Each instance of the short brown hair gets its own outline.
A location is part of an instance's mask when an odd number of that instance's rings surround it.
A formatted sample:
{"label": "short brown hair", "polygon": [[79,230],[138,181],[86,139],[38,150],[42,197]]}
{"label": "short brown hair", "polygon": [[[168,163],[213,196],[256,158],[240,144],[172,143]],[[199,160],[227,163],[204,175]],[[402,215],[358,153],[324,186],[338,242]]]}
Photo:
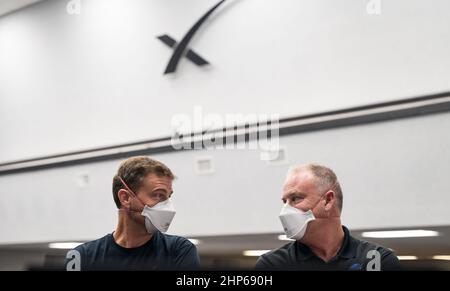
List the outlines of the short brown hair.
{"label": "short brown hair", "polygon": [[143,179],[149,174],[151,173],[155,174],[160,177],[167,177],[173,180],[175,177],[170,169],[164,164],[158,161],[146,156],[137,156],[129,158],[121,163],[117,172],[113,179],[112,187],[113,197],[117,208],[121,209],[121,204],[118,195],[119,190],[125,188],[120,179],[119,180],[119,176],[123,179],[126,184],[130,187],[133,192],[137,193],[142,184]]}

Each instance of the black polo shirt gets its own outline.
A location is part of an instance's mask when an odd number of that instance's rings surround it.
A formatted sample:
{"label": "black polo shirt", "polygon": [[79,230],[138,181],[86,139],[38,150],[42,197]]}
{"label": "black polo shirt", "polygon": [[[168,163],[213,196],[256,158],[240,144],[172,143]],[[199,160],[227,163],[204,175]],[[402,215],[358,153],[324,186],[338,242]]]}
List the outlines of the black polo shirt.
{"label": "black polo shirt", "polygon": [[377,250],[379,254],[380,270],[399,270],[400,268],[398,259],[392,251],[379,245],[357,239],[351,236],[348,229],[343,226],[344,234],[344,239],[341,247],[336,256],[327,262],[318,257],[305,245],[297,241],[289,243],[278,249],[272,251],[261,256],[257,262],[255,268],[261,270],[357,270],[366,271],[368,263],[372,261],[369,265],[369,269],[374,269],[374,262],[378,260],[374,256],[371,252],[368,259],[368,251]]}

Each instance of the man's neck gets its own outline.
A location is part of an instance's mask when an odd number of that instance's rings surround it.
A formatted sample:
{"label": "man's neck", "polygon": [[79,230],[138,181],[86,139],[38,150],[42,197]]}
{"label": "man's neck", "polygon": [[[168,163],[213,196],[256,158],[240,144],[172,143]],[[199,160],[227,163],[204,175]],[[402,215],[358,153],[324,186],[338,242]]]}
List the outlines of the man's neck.
{"label": "man's neck", "polygon": [[325,221],[316,220],[315,223],[314,228],[309,230],[308,234],[300,241],[309,247],[314,254],[319,257],[326,262],[327,262],[336,256],[342,246],[344,239],[344,232],[339,218],[332,218]]}
{"label": "man's neck", "polygon": [[[147,232],[145,226],[144,221],[138,222],[130,216],[134,214],[121,210],[119,212],[118,223],[116,229],[113,234],[114,239],[117,244],[125,248],[135,248],[143,245],[151,239],[152,235]],[[141,218],[144,219],[144,217]]]}

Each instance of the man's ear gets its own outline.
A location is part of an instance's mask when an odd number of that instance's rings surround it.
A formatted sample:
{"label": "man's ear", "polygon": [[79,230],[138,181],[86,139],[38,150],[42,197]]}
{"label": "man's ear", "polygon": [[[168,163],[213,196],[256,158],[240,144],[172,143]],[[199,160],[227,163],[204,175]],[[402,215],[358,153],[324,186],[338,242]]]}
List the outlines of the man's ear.
{"label": "man's ear", "polygon": [[325,195],[325,210],[328,211],[329,211],[334,208],[336,201],[336,196],[334,192],[335,191],[329,190]]}
{"label": "man's ear", "polygon": [[124,208],[129,209],[131,206],[131,195],[124,189],[120,189],[118,192],[118,198],[121,204]]}

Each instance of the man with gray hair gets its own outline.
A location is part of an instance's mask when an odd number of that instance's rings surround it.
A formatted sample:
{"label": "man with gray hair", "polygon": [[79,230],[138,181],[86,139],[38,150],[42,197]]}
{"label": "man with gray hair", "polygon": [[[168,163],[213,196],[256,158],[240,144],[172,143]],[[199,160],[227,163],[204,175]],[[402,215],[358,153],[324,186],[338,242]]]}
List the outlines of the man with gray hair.
{"label": "man with gray hair", "polygon": [[294,240],[280,248],[265,254],[260,257],[256,265],[257,269],[319,270],[395,270],[399,269],[398,259],[392,251],[379,245],[359,240],[351,236],[347,228],[341,224],[341,215],[343,204],[343,196],[341,186],[335,173],[327,167],[315,164],[309,164],[292,168],[288,173],[283,189],[282,200],[284,205],[280,214],[280,219],[287,237]]}

